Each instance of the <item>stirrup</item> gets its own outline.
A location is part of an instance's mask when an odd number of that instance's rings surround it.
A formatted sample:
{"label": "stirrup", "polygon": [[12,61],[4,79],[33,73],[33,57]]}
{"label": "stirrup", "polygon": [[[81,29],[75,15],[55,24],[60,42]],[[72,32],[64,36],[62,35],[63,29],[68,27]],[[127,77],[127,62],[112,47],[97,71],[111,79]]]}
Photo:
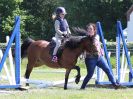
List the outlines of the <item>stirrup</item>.
{"label": "stirrup", "polygon": [[58,58],[55,54],[52,58],[53,63],[54,62],[57,62],[58,60]]}

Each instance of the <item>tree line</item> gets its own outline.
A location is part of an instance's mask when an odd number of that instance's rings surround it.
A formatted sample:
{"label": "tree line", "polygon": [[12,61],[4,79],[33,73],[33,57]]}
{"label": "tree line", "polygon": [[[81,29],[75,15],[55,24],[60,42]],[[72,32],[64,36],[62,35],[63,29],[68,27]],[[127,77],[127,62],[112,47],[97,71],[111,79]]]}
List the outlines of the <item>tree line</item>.
{"label": "tree line", "polygon": [[14,17],[18,14],[21,18],[21,36],[22,40],[28,37],[30,37],[36,40],[39,39],[51,40],[52,36],[54,36],[55,32],[54,27],[54,22],[52,19],[52,13],[54,12],[55,8],[59,6],[63,6],[65,7],[68,14],[66,15],[70,28],[73,34],[71,27],[77,27],[85,28],[86,25],[90,22],[95,22],[99,21],[101,22],[105,38],[108,40],[113,41],[115,40],[116,28],[116,21],[119,20],[122,22],[123,28],[125,28],[127,24],[126,21],[126,13],[128,9],[129,9],[133,2],[133,0],[0,0],[0,42],[5,42],[5,36],[7,35],[11,35],[14,24]]}

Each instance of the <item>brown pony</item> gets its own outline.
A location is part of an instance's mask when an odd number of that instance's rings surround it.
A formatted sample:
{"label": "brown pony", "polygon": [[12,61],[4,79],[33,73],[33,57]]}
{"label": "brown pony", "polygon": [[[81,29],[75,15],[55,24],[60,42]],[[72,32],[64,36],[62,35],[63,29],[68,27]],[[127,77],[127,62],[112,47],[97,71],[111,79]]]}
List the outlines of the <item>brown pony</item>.
{"label": "brown pony", "polygon": [[[65,80],[64,89],[67,89],[67,86],[69,74],[72,69],[76,69],[77,71],[77,75],[75,81],[78,85],[78,83],[80,80],[81,75],[80,74],[80,67],[76,65],[78,57],[80,56],[83,51],[87,50],[88,44],[87,45],[88,40],[89,40],[87,36],[71,36],[68,41],[67,40],[63,47],[63,51],[61,57],[57,63],[51,61],[51,55],[49,54],[50,46],[48,41],[42,40],[35,41],[29,38],[24,41],[21,47],[21,57],[24,58],[27,54],[28,59],[27,70],[26,68],[25,77],[27,79],[29,79],[30,74],[32,71],[33,67],[38,67],[45,64],[46,65],[49,67],[54,68],[65,68],[66,70],[65,76]],[[26,85],[28,85],[27,83]]]}

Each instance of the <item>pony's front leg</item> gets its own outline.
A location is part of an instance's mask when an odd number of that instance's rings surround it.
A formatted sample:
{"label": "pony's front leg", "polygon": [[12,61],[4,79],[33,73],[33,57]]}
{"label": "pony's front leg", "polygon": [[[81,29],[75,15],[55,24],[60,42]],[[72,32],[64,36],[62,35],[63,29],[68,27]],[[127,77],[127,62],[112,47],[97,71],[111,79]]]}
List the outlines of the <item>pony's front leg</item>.
{"label": "pony's front leg", "polygon": [[71,71],[71,69],[66,69],[65,78],[64,90],[68,89],[67,88],[67,86],[69,75]]}
{"label": "pony's front leg", "polygon": [[74,68],[72,68],[77,70],[76,80],[75,78],[75,83],[78,84],[80,80],[81,75],[80,72],[80,67],[78,66],[74,66]]}

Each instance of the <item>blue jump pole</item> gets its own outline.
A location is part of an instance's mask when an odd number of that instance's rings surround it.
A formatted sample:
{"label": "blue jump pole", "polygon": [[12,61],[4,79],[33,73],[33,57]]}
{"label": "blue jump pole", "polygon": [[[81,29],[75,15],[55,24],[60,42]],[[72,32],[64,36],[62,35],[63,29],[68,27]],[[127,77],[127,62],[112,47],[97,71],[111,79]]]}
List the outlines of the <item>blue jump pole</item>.
{"label": "blue jump pole", "polygon": [[[109,58],[107,49],[104,38],[101,26],[101,23],[99,22],[97,22],[97,32],[99,35],[101,39],[103,46],[105,54],[105,56],[107,60],[107,62],[112,73],[113,73],[112,68],[112,66]],[[104,84],[105,83],[111,83],[109,82],[101,82],[99,81],[100,75],[99,76],[100,72],[99,74],[99,69],[97,69],[97,77],[96,84],[100,84],[100,83]]]}
{"label": "blue jump pole", "polygon": [[122,22],[118,21],[117,22],[118,26],[117,24],[118,28],[118,31],[120,34],[123,44],[124,48],[127,61],[129,68],[130,71],[129,76],[129,78],[130,82],[133,77],[133,73],[132,66],[130,58],[128,54],[128,50],[124,37],[121,23]]}
{"label": "blue jump pole", "polygon": [[0,85],[0,88],[16,88],[20,87],[20,18],[18,15],[15,19],[15,24],[12,34],[8,43],[4,54],[0,63],[0,74],[3,67],[4,63],[9,52],[10,47],[11,49],[11,43],[12,45],[14,38],[15,40],[15,52],[16,50],[15,55],[15,71],[16,85]]}
{"label": "blue jump pole", "polygon": [[19,52],[21,52],[20,45],[20,17],[17,16],[15,19],[17,23],[16,32],[16,36],[15,41],[16,39],[15,48],[16,51],[15,58],[16,65],[15,72],[16,84],[20,84],[20,66],[21,62],[20,64],[21,53]]}

